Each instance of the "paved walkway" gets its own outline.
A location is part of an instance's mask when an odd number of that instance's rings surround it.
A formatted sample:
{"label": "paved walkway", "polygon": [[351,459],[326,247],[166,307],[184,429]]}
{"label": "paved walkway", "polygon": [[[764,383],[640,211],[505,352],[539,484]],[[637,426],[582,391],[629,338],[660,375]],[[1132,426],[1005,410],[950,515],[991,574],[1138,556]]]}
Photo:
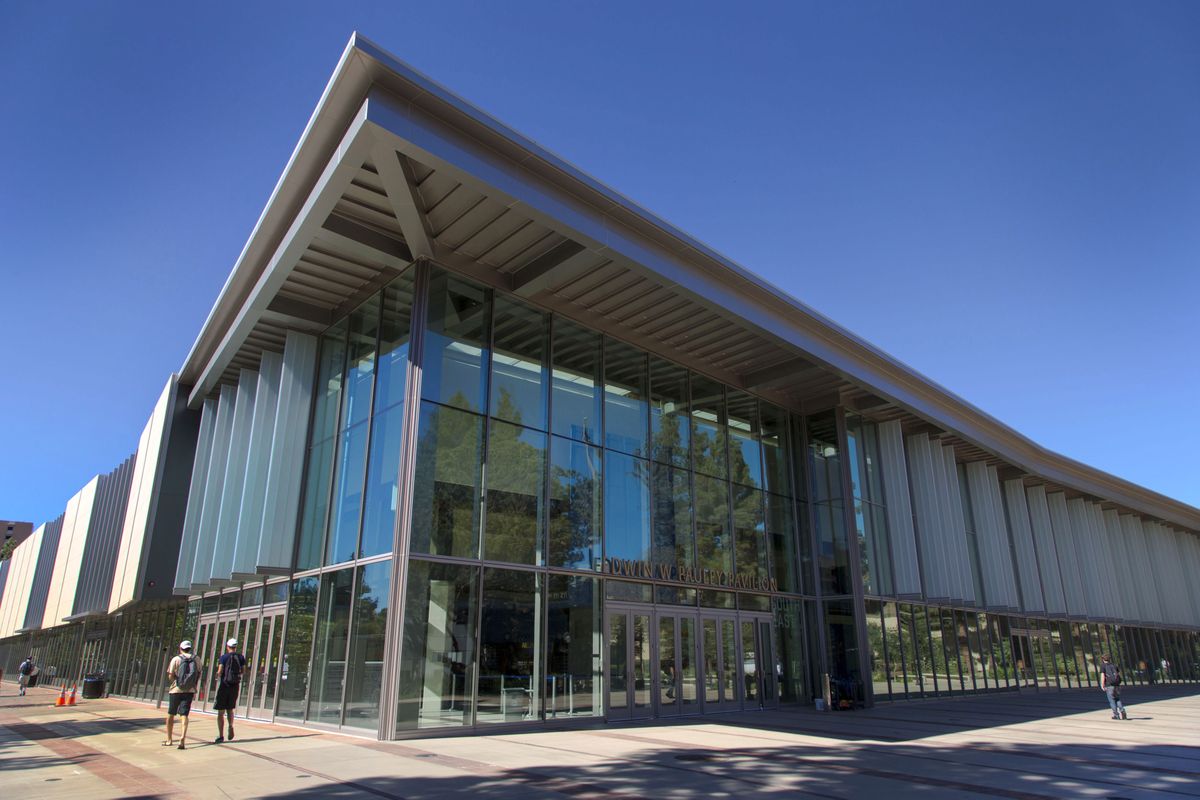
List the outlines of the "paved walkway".
{"label": "paved walkway", "polygon": [[119,700],[86,701],[73,708],[53,708],[56,693],[38,689],[21,699],[7,681],[0,691],[0,798],[239,798],[262,797],[422,800],[428,798],[599,800],[610,798],[742,798],[757,794],[793,798],[1010,798],[1021,800],[1060,798],[1200,798],[1200,695],[1196,687],[1130,688],[1125,694],[1132,707],[1129,722],[1111,721],[1101,692],[1094,690],[1013,694],[884,705],[871,710],[826,714],[804,711],[725,715],[675,723],[379,742],[285,726],[238,721],[238,741],[214,746],[215,717],[194,714],[191,733],[200,737],[186,752],[162,747],[162,716],[152,706]]}

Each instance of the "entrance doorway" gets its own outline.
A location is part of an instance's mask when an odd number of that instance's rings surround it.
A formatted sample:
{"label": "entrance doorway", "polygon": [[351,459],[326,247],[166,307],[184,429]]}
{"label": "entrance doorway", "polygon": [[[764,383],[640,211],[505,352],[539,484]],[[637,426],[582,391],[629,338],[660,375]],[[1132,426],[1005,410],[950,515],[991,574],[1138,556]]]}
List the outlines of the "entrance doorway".
{"label": "entrance doorway", "polygon": [[770,615],[667,609],[609,604],[606,615],[608,718],[614,720],[632,720],[774,707],[778,703]]}
{"label": "entrance doorway", "polygon": [[263,613],[260,617],[257,608],[252,616],[239,619],[236,611],[200,621],[194,649],[203,666],[203,681],[196,698],[202,710],[210,710],[215,697],[217,682],[217,661],[225,651],[225,644],[231,637],[238,640],[240,650],[246,658],[246,667],[240,688],[238,713],[249,718],[271,720],[273,713],[278,670],[281,658],[285,609],[281,608]]}

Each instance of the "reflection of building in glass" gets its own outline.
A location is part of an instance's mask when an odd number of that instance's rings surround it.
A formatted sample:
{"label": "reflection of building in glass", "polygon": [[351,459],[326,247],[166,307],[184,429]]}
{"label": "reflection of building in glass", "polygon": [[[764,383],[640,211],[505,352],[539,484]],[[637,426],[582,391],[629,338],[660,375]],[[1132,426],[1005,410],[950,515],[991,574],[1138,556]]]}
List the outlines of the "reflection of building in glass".
{"label": "reflection of building in glass", "polygon": [[[827,694],[836,705],[1038,687],[1095,685],[1098,654],[1109,651],[1133,680],[1200,680],[1199,511],[1043,450],[440,89],[357,37],[182,370],[168,382],[132,457],[77,492],[60,517],[37,528],[0,567],[0,663],[8,674],[32,650],[52,683],[95,674],[112,694],[161,701],[163,664],[184,637],[210,665],[226,639],[238,638],[249,660],[241,713],[391,738],[422,730],[652,718],[805,705]],[[215,687],[209,680],[197,701],[205,709]]]}

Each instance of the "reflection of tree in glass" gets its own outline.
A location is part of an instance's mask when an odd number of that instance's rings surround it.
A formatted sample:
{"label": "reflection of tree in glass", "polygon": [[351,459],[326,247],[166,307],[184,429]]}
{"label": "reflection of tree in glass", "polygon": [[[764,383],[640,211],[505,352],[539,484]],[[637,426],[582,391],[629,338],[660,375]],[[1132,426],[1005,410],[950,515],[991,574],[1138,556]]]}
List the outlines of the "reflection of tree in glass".
{"label": "reflection of tree in glass", "polygon": [[[487,509],[485,528],[484,556],[488,559],[530,564],[534,563],[539,536],[543,490],[543,469],[545,457],[545,434],[494,420],[490,424],[488,448]],[[502,387],[496,412],[499,417],[520,421],[521,415],[508,390]]]}
{"label": "reflection of tree in glass", "polygon": [[481,420],[472,414],[428,404],[423,406],[415,473],[412,542],[413,551],[473,558],[477,556],[475,533],[478,524]]}
{"label": "reflection of tree in glass", "polygon": [[552,445],[552,461],[550,471],[549,523],[549,543],[550,561],[553,565],[592,569],[597,568],[600,511],[599,478],[599,450],[594,447],[563,439],[555,439]]}

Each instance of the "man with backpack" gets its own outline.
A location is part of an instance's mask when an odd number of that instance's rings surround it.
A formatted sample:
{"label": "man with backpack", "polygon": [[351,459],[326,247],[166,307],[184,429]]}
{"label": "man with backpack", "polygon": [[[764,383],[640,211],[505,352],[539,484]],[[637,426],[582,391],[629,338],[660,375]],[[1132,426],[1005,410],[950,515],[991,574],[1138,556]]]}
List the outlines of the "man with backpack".
{"label": "man with backpack", "polygon": [[18,676],[19,696],[25,696],[31,677],[34,673],[35,667],[32,655],[30,655],[18,666]]}
{"label": "man with backpack", "polygon": [[1105,692],[1112,712],[1112,720],[1124,720],[1128,719],[1126,711],[1121,699],[1120,690],[1121,678],[1120,671],[1117,666],[1113,664],[1108,654],[1101,655],[1102,665],[1100,676],[1101,689]]}
{"label": "man with backpack", "polygon": [[192,642],[184,639],[179,646],[179,654],[172,659],[168,667],[167,674],[170,681],[168,713],[166,720],[166,739],[162,746],[174,746],[173,738],[175,715],[182,716],[182,730],[177,749],[184,750],[191,704],[199,684],[201,664],[192,653]]}
{"label": "man with backpack", "polygon": [[237,651],[238,642],[234,637],[227,641],[225,651],[218,660],[217,675],[217,691],[213,709],[217,714],[218,736],[213,743],[219,744],[225,742],[225,718],[228,717],[228,740],[234,740],[234,730],[233,726],[234,712],[237,706],[240,684],[246,662],[245,657]]}

